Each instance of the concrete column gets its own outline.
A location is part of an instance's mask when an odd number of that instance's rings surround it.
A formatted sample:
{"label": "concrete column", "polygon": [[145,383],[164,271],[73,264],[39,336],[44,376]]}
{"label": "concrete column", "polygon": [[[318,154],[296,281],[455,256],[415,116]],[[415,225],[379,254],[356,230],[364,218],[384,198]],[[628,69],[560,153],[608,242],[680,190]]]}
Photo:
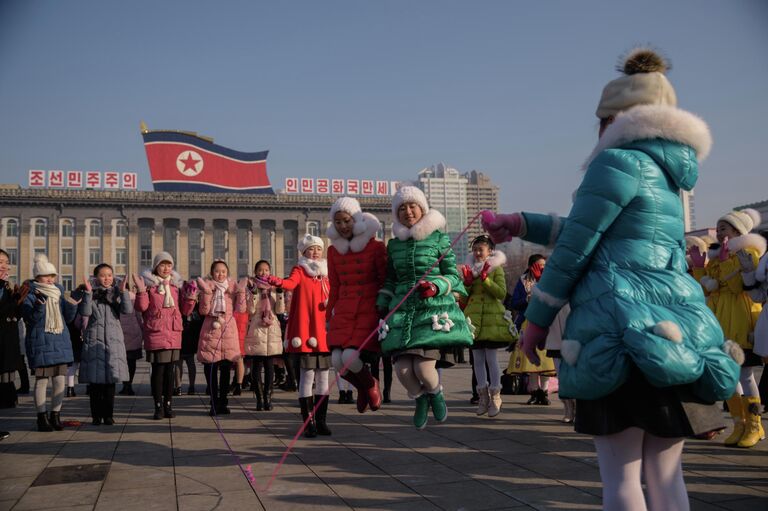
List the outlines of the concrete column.
{"label": "concrete column", "polygon": [[279,276],[287,276],[287,271],[291,268],[285,268],[283,255],[284,245],[284,230],[281,221],[276,226],[274,243],[272,245],[273,250],[272,263],[275,269],[275,274]]}
{"label": "concrete column", "polygon": [[189,261],[188,257],[189,235],[189,231],[188,220],[181,220],[180,226],[177,237],[177,255],[176,270],[183,278],[187,279],[189,276]]}

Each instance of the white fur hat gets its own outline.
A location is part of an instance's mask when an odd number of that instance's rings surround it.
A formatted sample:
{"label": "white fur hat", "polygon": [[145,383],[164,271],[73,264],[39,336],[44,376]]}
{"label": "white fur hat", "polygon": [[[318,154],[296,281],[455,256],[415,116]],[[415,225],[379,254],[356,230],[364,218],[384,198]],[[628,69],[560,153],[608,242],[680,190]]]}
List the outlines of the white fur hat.
{"label": "white fur hat", "polygon": [[637,105],[663,105],[676,106],[677,100],[674,89],[664,74],[669,67],[667,61],[653,50],[641,47],[631,50],[623,60],[623,65],[618,69],[626,75],[609,82],[604,88],[596,112],[597,118],[604,119]]}
{"label": "white fur hat", "polygon": [[759,212],[750,208],[746,209],[737,211],[732,211],[718,219],[718,222],[724,221],[733,226],[742,236],[748,233],[761,223],[761,216]]}
{"label": "white fur hat", "polygon": [[155,255],[153,259],[152,270],[154,271],[157,267],[157,266],[163,262],[170,262],[171,264],[175,264],[173,258],[171,254],[165,251],[161,251]]}
{"label": "white fur hat", "polygon": [[686,249],[690,249],[692,246],[696,246],[702,254],[706,254],[709,247],[709,243],[702,238],[697,236],[685,236]]}
{"label": "white fur hat", "polygon": [[335,228],[334,223],[336,213],[340,211],[348,213],[354,219],[353,235],[358,235],[366,231],[366,227],[364,215],[358,200],[350,197],[340,197],[334,203],[330,211],[330,222],[327,228],[326,235],[333,240],[339,238],[339,235]]}
{"label": "white fur hat", "polygon": [[307,233],[298,243],[298,250],[302,255],[308,247],[317,246],[324,248],[324,244],[323,240],[319,237],[313,236]]}
{"label": "white fur hat", "polygon": [[415,186],[409,186],[401,186],[393,197],[392,208],[392,214],[395,219],[397,219],[397,213],[400,206],[404,203],[412,202],[418,204],[421,208],[424,215],[426,215],[430,210],[427,199],[422,190]]}
{"label": "white fur hat", "polygon": [[50,262],[45,254],[38,254],[34,256],[33,275],[35,277],[42,275],[57,275],[58,273],[56,267]]}

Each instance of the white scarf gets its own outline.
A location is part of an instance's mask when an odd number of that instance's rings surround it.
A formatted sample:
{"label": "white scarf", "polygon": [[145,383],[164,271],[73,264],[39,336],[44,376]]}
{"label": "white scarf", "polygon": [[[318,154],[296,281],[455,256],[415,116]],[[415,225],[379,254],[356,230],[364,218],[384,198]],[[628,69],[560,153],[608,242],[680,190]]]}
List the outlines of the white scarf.
{"label": "white scarf", "polygon": [[227,281],[221,283],[217,281],[213,280],[211,281],[214,285],[214,292],[212,314],[217,316],[226,313],[225,292],[227,291],[229,282]]}
{"label": "white scarf", "polygon": [[156,276],[159,282],[158,283],[158,294],[164,295],[163,308],[170,308],[175,307],[175,302],[172,295],[170,287],[171,275],[164,278],[157,275]]}
{"label": "white scarf", "polygon": [[309,276],[314,277],[324,277],[328,275],[327,264],[327,259],[320,259],[314,260],[303,256],[299,256],[298,265],[304,268]]}
{"label": "white scarf", "polygon": [[46,305],[45,326],[44,331],[47,333],[59,334],[63,332],[64,324],[60,310],[60,306],[61,292],[58,287],[52,284],[46,284],[37,282],[35,286],[36,290],[46,297],[45,307]]}

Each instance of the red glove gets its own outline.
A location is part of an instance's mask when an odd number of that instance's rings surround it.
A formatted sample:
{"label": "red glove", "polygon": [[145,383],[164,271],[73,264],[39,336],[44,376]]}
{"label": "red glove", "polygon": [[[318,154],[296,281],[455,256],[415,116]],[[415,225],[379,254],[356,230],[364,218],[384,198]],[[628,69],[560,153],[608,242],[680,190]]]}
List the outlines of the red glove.
{"label": "red glove", "polygon": [[521,235],[523,230],[523,219],[522,215],[518,213],[508,214],[501,214],[499,215],[487,210],[482,213],[482,228],[487,231],[492,239],[496,243],[503,243]]}
{"label": "red glove", "polygon": [[720,249],[719,256],[719,260],[722,262],[726,261],[729,257],[730,254],[728,245],[729,239],[726,237],[723,241]]}
{"label": "red glove", "polygon": [[474,276],[471,269],[468,265],[462,265],[463,282],[466,288],[471,286],[474,280]]}
{"label": "red glove", "polygon": [[256,277],[257,282],[260,282],[268,284],[271,286],[279,287],[282,286],[283,279],[276,276],[270,275],[266,277]]}
{"label": "red glove", "polygon": [[481,280],[483,281],[487,280],[488,276],[488,273],[490,269],[490,262],[486,261],[481,271],[480,276]]}
{"label": "red glove", "polygon": [[546,339],[549,329],[547,328],[543,328],[533,323],[528,322],[522,336],[521,345],[521,349],[530,362],[537,366],[540,366],[540,359],[535,349],[544,349]]}
{"label": "red glove", "polygon": [[437,286],[434,283],[426,281],[421,281],[418,287],[420,294],[420,298],[424,299],[436,296],[438,292]]}
{"label": "red glove", "polygon": [[706,255],[700,251],[699,247],[695,246],[691,246],[688,251],[688,255],[690,256],[691,261],[694,268],[705,268]]}

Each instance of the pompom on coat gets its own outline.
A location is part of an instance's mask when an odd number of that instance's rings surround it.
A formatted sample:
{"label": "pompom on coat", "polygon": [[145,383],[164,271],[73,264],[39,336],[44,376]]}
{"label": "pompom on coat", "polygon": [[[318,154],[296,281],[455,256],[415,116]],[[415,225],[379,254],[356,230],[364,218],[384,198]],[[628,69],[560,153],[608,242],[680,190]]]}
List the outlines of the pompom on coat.
{"label": "pompom on coat", "polygon": [[232,279],[227,280],[227,289],[224,294],[225,313],[213,316],[213,302],[214,292],[209,292],[204,289],[200,289],[199,296],[199,312],[204,319],[200,333],[200,337],[198,345],[197,358],[201,363],[210,364],[224,360],[235,361],[241,358],[240,342],[237,325],[233,315],[234,311],[245,312],[245,293],[238,290],[236,282]]}

